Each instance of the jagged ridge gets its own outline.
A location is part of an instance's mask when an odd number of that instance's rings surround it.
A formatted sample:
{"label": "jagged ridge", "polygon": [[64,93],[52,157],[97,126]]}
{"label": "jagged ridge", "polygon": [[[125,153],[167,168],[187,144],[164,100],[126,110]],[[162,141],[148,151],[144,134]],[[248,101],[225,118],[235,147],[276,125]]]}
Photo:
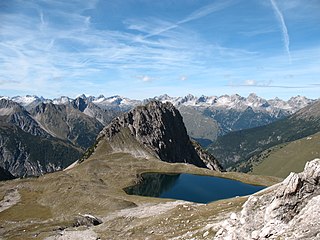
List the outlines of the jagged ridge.
{"label": "jagged ridge", "polygon": [[[201,149],[200,145],[193,145],[187,133],[181,116],[178,110],[170,103],[162,103],[158,101],[153,101],[144,106],[140,106],[121,116],[115,119],[106,127],[102,130],[98,137],[99,140],[106,139],[111,142],[116,135],[127,129],[130,131],[131,136],[141,144],[149,149],[157,157],[161,160],[167,162],[177,162],[190,163],[200,167],[207,167],[216,170],[221,170],[220,166],[214,158]],[[122,142],[123,145],[130,144],[127,142]]]}

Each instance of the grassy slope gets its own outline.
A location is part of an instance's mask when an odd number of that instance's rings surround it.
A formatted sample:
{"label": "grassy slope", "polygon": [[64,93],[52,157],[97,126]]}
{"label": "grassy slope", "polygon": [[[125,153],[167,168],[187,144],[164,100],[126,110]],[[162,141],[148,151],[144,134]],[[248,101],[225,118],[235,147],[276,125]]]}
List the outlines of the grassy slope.
{"label": "grassy slope", "polygon": [[[238,210],[246,198],[238,198],[220,201],[206,205],[189,205],[190,207],[177,206],[160,214],[157,210],[152,210],[152,205],[161,206],[171,200],[134,196],[125,194],[123,188],[136,183],[139,179],[139,174],[143,172],[182,172],[207,175],[219,176],[236,179],[255,184],[269,185],[279,181],[279,179],[268,177],[255,176],[238,173],[220,173],[186,164],[169,164],[154,158],[147,150],[143,148],[125,132],[116,138],[112,144],[105,141],[100,141],[91,157],[72,169],[45,175],[36,179],[28,179],[0,182],[0,196],[4,196],[8,190],[17,188],[21,196],[21,202],[2,212],[0,220],[0,234],[7,239],[34,239],[34,235],[41,239],[53,234],[59,228],[71,228],[75,217],[80,213],[90,213],[103,219],[104,223],[93,229],[103,239],[143,239],[153,231],[153,239],[163,239],[183,235],[190,230],[202,237],[203,231],[198,230],[205,227],[207,223],[216,218],[222,212]],[[129,213],[135,212],[139,214],[139,205],[143,210],[150,209],[151,215],[143,218],[139,217],[128,217]],[[128,141],[129,145],[126,149],[122,148],[120,152],[113,152],[114,147],[119,145],[123,141]],[[128,152],[135,152],[132,150],[140,150],[140,155],[145,154],[146,157],[135,157]],[[128,211],[124,216],[118,215]],[[189,224],[185,223],[189,220]]]}
{"label": "grassy slope", "polygon": [[285,177],[291,172],[301,172],[304,167],[306,162],[311,160],[315,158],[320,158],[320,132],[315,134],[289,143],[276,148],[272,150],[260,160],[258,160],[262,162],[257,165],[253,165],[253,169],[252,173],[259,175],[267,175],[281,177]]}
{"label": "grassy slope", "polygon": [[310,135],[320,131],[320,126],[317,119],[306,120],[300,118],[290,117],[292,118],[283,119],[265,126],[241,131],[233,132],[218,138],[216,142],[208,147],[208,151],[214,155],[225,168],[233,166],[237,163],[243,162],[267,149],[280,144],[293,141]]}

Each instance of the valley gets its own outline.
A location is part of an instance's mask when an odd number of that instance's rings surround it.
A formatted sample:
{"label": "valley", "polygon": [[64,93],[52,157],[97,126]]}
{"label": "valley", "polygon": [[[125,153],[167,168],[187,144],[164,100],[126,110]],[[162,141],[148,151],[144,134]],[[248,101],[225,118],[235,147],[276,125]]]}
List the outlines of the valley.
{"label": "valley", "polygon": [[[86,124],[79,128],[89,132],[92,127],[84,128],[95,119],[89,116],[82,118],[88,105],[83,104],[79,98],[76,105],[55,105],[51,103],[41,103],[35,107],[36,111],[25,112],[31,122],[35,119],[34,128],[20,128],[21,121],[11,122],[7,120],[3,123],[3,129],[15,129],[23,139],[36,138],[42,139],[40,145],[45,141],[61,141],[82,151],[83,155],[67,168],[57,172],[58,167],[46,172],[55,171],[33,178],[26,178],[0,182],[0,215],[0,234],[6,239],[142,239],[150,237],[157,239],[206,239],[210,238],[223,239],[237,231],[236,224],[244,224],[243,219],[247,218],[244,212],[245,206],[250,205],[253,198],[261,199],[259,205],[263,209],[271,203],[269,195],[276,194],[291,181],[291,175],[281,183],[285,175],[269,174],[274,176],[265,175],[269,165],[284,164],[272,159],[273,154],[280,154],[276,150],[288,147],[295,142],[285,144],[268,151],[262,160],[242,163],[252,163],[254,173],[225,172],[221,166],[220,161],[189,137],[180,112],[169,101],[147,101],[145,105],[139,105],[113,119],[98,133],[93,133],[96,139],[81,141],[74,135],[63,135],[57,130],[63,129],[64,119],[72,119],[70,114],[76,114],[76,118]],[[192,174],[219,177],[240,181],[244,183],[269,187],[253,195],[224,199],[203,204],[167,198],[146,197],[126,194],[125,189],[140,182],[143,173]],[[310,135],[317,128],[318,118],[318,102],[314,102],[290,116],[265,126],[241,131],[250,132],[261,128],[282,130],[279,124],[288,122],[298,129],[303,121],[308,121],[304,128],[299,128],[299,136],[307,135],[301,142],[313,140],[316,148],[318,141],[318,134]],[[316,201],[319,189],[316,181],[307,182],[312,178],[316,179],[319,173],[315,159],[313,164],[307,163],[313,169],[295,176],[302,179],[303,184],[312,184],[304,205],[298,209],[305,208],[306,212],[310,211],[308,201]],[[246,221],[243,236],[256,232],[262,236],[266,236],[261,225],[257,228],[251,226],[250,221]],[[311,159],[299,155],[295,158],[301,163],[297,169]],[[291,234],[290,226],[280,222],[285,230],[281,234]],[[300,228],[294,231],[303,236],[313,235],[314,227],[310,233],[301,233]],[[290,132],[284,131],[284,138],[293,139]],[[54,119],[54,126],[61,124],[60,128],[52,128],[50,125]],[[43,114],[47,112],[52,113],[48,119]],[[85,150],[85,146],[89,141],[93,144]],[[294,213],[288,221],[296,221]],[[97,120],[96,128],[100,128],[101,122]],[[40,147],[34,154],[41,155]],[[50,166],[50,163],[43,162],[42,166]],[[245,210],[256,212],[255,207]],[[275,228],[273,235],[281,233]],[[16,104],[2,99],[7,104]],[[35,140],[25,142],[36,144]],[[48,133],[56,132],[55,137]],[[283,219],[281,214],[275,218]],[[6,136],[10,137],[15,136],[13,133]],[[259,172],[259,167],[266,172]],[[291,182],[293,189],[296,182]],[[59,165],[65,167],[66,162]],[[289,210],[283,210],[284,215]],[[71,112],[63,110],[69,108]],[[59,113],[66,111],[66,115]],[[120,108],[116,108],[117,114]],[[37,171],[33,175],[39,175]],[[295,204],[295,198],[291,202]],[[229,134],[221,137],[226,138]]]}
{"label": "valley", "polygon": [[268,240],[320,240],[320,100],[319,95],[320,57],[320,0],[264,0],[256,1],[234,0],[166,0],[162,1],[140,0],[71,0],[0,0],[0,240]]}
{"label": "valley", "polygon": [[[2,147],[4,154],[0,155],[0,167],[17,177],[36,175],[63,169],[76,160],[84,153],[86,149],[93,145],[98,134],[102,128],[110,123],[112,119],[138,106],[153,100],[157,100],[161,102],[171,102],[180,112],[189,135],[204,147],[208,147],[209,151],[214,148],[216,140],[220,141],[221,137],[231,132],[231,136],[236,131],[265,125],[284,118],[313,102],[313,100],[298,96],[285,101],[278,99],[265,100],[252,93],[246,98],[238,95],[208,96],[197,97],[190,95],[183,97],[172,97],[164,95],[141,101],[118,96],[105,97],[101,95],[97,97],[82,94],[74,99],[64,96],[54,99],[48,99],[31,95],[11,97],[0,97],[0,107],[2,139]],[[28,139],[32,139],[36,142],[52,142],[53,146],[47,147],[45,159],[41,158],[42,154]],[[13,142],[14,133],[21,130],[20,139],[14,139],[14,146],[20,146],[18,151],[10,149],[6,143]],[[219,149],[213,150],[214,156],[218,157],[222,165],[226,168],[225,161],[229,161],[227,156],[220,156]],[[64,152],[66,157],[62,159],[55,149]]]}
{"label": "valley", "polygon": [[[2,197],[12,189],[17,189],[22,199],[10,208],[0,213],[1,235],[7,239],[34,239],[35,234],[39,240],[52,236],[67,236],[76,230],[76,239],[90,239],[94,237],[104,239],[113,238],[117,239],[144,238],[148,236],[170,238],[177,237],[188,233],[201,238],[207,230],[212,238],[215,233],[207,224],[218,220],[220,212],[227,212],[238,210],[246,198],[240,198],[224,200],[206,205],[201,205],[187,202],[127,195],[122,189],[134,184],[139,180],[139,174],[146,172],[155,172],[159,171],[171,173],[190,173],[231,178],[253,184],[272,185],[280,180],[276,178],[268,177],[249,176],[239,173],[223,173],[179,163],[171,164],[163,162],[153,158],[147,159],[134,157],[130,154],[121,153],[105,154],[105,143],[101,143],[92,157],[81,164],[69,170],[44,175],[36,179],[15,180],[8,182],[0,182],[0,193]],[[93,227],[82,226],[77,228],[73,227],[75,220],[80,214],[92,214],[102,220],[103,224]],[[87,232],[89,236],[83,234]]]}
{"label": "valley", "polygon": [[[250,158],[255,156],[267,149],[277,145],[286,143],[300,139],[316,133],[320,131],[320,101],[316,101],[288,117],[264,126],[232,132],[221,137],[214,143],[207,148],[221,163],[223,167],[227,168],[243,162],[250,162]],[[249,171],[251,167],[242,165],[243,171]]]}

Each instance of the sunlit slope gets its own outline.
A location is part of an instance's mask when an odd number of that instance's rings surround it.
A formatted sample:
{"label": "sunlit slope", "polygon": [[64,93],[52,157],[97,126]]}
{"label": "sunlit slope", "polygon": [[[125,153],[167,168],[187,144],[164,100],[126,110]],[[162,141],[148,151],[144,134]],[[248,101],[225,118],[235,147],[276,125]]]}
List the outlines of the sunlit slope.
{"label": "sunlit slope", "polygon": [[264,126],[230,133],[218,138],[208,149],[218,160],[225,168],[234,167],[240,164],[248,162],[250,158],[258,155],[264,151],[275,146],[297,140],[314,134],[320,131],[320,101],[318,101],[295,113],[295,114],[289,117]]}
{"label": "sunlit slope", "polygon": [[256,166],[254,163],[252,172],[253,174],[264,175],[268,175],[280,177],[285,177],[291,172],[301,172],[304,167],[306,162],[316,158],[320,158],[320,132],[315,134],[289,143],[281,146],[278,146],[272,149],[269,149],[260,154],[258,161],[259,162]]}

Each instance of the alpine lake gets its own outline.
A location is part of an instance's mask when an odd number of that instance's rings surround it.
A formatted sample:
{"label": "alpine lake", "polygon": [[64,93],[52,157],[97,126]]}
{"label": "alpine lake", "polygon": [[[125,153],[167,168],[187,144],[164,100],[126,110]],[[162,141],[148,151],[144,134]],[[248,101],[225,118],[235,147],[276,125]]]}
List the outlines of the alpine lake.
{"label": "alpine lake", "polygon": [[161,198],[165,198],[182,200],[199,203],[207,203],[223,199],[231,198],[239,196],[243,196],[252,194],[265,188],[264,186],[259,186],[247,184],[242,182],[225,178],[188,174],[184,173],[178,174],[147,173],[146,173],[141,174],[141,181],[136,185],[124,189],[127,194]]}

